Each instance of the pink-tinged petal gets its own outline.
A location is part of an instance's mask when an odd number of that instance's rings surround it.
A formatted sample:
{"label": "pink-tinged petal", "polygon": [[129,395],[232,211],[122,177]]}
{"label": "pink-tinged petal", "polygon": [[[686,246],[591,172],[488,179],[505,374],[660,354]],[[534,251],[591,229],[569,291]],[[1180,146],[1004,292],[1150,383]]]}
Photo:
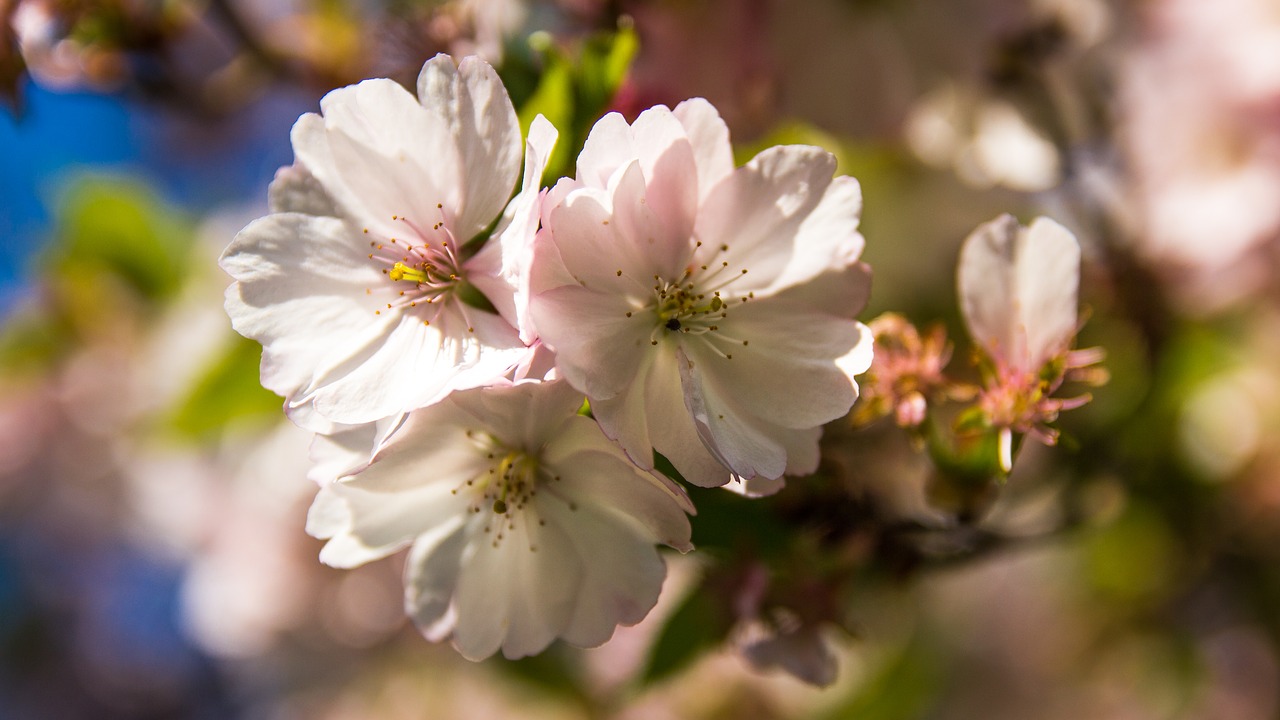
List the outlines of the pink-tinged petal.
{"label": "pink-tinged petal", "polygon": [[505,276],[503,272],[504,249],[501,243],[491,240],[483,245],[479,251],[464,263],[464,275],[467,281],[477,289],[491,302],[498,313],[506,322],[514,327],[519,322],[517,306],[515,279]]}
{"label": "pink-tinged petal", "polygon": [[715,487],[723,485],[731,479],[730,471],[704,446],[694,421],[693,412],[686,404],[677,363],[687,362],[687,358],[681,351],[656,355],[647,386],[645,401],[650,420],[650,430],[653,447],[667,458],[686,481],[701,487]]}
{"label": "pink-tinged petal", "polygon": [[502,81],[491,66],[475,56],[464,58],[457,67],[449,56],[441,54],[428,61],[419,75],[417,84],[420,103],[427,112],[439,117],[451,135],[461,164],[462,204],[451,226],[459,242],[464,242],[485,228],[502,213],[519,176],[522,144],[518,119]]}
{"label": "pink-tinged petal", "polygon": [[512,378],[514,382],[531,381],[544,381],[549,382],[559,379],[555,369],[555,353],[540,341],[535,341],[526,357],[513,371]]}
{"label": "pink-tinged petal", "polygon": [[651,382],[652,364],[657,353],[645,352],[640,354],[640,361],[634,377],[624,391],[611,398],[598,398],[591,403],[592,412],[604,434],[609,438],[617,442],[626,455],[640,468],[652,469],[654,444],[650,436],[651,412],[647,399],[647,389]]}
{"label": "pink-tinged petal", "polygon": [[585,184],[571,178],[562,177],[555,184],[548,188],[541,209],[541,223],[543,227],[550,226],[550,214],[562,204],[571,192],[586,187]]}
{"label": "pink-tinged petal", "polygon": [[454,394],[448,402],[467,417],[459,423],[470,422],[472,427],[484,427],[488,433],[506,445],[514,447],[540,448],[560,432],[564,420],[575,417],[584,400],[582,394],[565,382],[535,383],[530,382],[487,391]]}
{"label": "pink-tinged petal", "polygon": [[405,315],[383,336],[371,339],[366,345],[348,348],[345,360],[318,377],[313,396],[317,411],[336,422],[351,424],[369,422],[437,402],[453,390],[479,386],[500,378],[517,365],[528,351],[511,328],[495,315],[454,303],[429,326],[415,316]]}
{"label": "pink-tinged petal", "polygon": [[567,642],[582,647],[595,647],[610,639],[617,625],[632,625],[642,620],[656,602],[666,570],[665,565],[649,538],[639,536],[631,526],[619,523],[590,506],[571,506],[549,496],[543,502],[540,495],[539,512],[549,523],[564,529],[573,553],[583,565],[583,580],[571,618],[562,635]]}
{"label": "pink-tinged petal", "polygon": [[545,166],[557,139],[557,130],[542,116],[538,114],[532,122],[526,147],[524,179],[521,192],[511,201],[504,215],[505,226],[495,234],[495,241],[490,241],[467,264],[469,280],[485,294],[508,322],[519,329],[521,339],[529,345],[538,337],[529,309],[530,285],[531,281],[530,268],[534,253],[533,244],[541,217],[544,193],[539,189]]}
{"label": "pink-tinged petal", "polygon": [[278,168],[268,190],[268,205],[272,213],[293,212],[322,217],[336,217],[340,215],[340,211],[332,199],[312,174],[299,164]]}
{"label": "pink-tinged petal", "polygon": [[704,200],[714,186],[732,173],[735,168],[728,128],[716,109],[704,98],[693,98],[680,103],[673,112],[677,120],[681,123],[694,151],[694,159],[697,167],[698,189],[698,200]]}
{"label": "pink-tinged petal", "polygon": [[[653,245],[647,251],[659,259],[671,258],[663,274],[668,276],[684,266],[700,199],[698,187],[699,176],[693,148],[680,122],[666,107],[656,106],[641,113],[631,127],[644,186],[644,200],[635,203],[636,191],[618,192],[615,196],[615,212],[621,222],[626,220],[628,208],[647,211],[632,236],[645,239]],[[659,225],[655,227],[648,216],[650,212]],[[622,202],[625,197],[633,202]]]}
{"label": "pink-tinged petal", "polygon": [[[281,213],[257,220],[240,232],[221,257],[220,265],[238,281],[227,289],[225,307],[236,331],[263,344],[262,383],[266,388],[288,397],[310,386],[319,368],[344,355],[346,348],[387,331],[395,319],[372,312],[383,295],[372,296],[366,291],[383,289],[383,279],[352,246],[350,229],[339,220]],[[298,252],[299,244],[307,249],[305,253]]]}
{"label": "pink-tinged petal", "polygon": [[573,192],[550,215],[550,222],[545,229],[558,249],[563,266],[577,282],[590,288],[634,298],[636,303],[652,298],[653,275],[668,275],[677,268],[683,268],[689,255],[687,237],[683,241],[684,250],[673,257],[673,245],[653,212],[646,207],[644,177],[637,161],[618,171],[608,192],[584,187]]}
{"label": "pink-tinged petal", "polygon": [[546,444],[542,458],[550,466],[562,466],[573,462],[571,458],[577,453],[595,453],[614,457],[647,483],[655,484],[685,512],[696,513],[691,501],[680,485],[660,473],[652,473],[647,470],[639,471],[634,463],[630,461],[617,445],[602,435],[596,421],[580,416],[571,416],[559,427],[556,437]]}
{"label": "pink-tinged petal", "polygon": [[797,313],[768,302],[751,302],[735,308],[721,323],[719,331],[684,339],[685,351],[706,386],[712,387],[717,395],[733,400],[732,408],[716,410],[746,413],[784,427],[796,429],[815,427],[845,415],[857,397],[852,382],[836,362],[866,339],[859,322],[817,313]]}
{"label": "pink-tinged petal", "polygon": [[738,273],[745,268],[749,273],[731,286],[734,293],[771,288],[799,251],[797,237],[800,227],[825,195],[835,168],[834,156],[818,148],[803,146],[776,146],[763,151],[716,186],[703,203],[695,227],[695,236],[703,243],[696,261],[710,265],[728,261],[727,273]]}
{"label": "pink-tinged petal", "polygon": [[533,250],[529,271],[530,313],[532,317],[532,298],[542,292],[568,285],[579,285],[577,281],[568,269],[562,259],[554,238],[549,228],[545,223],[535,236],[533,243]]}
{"label": "pink-tinged petal", "polygon": [[767,478],[777,478],[784,474],[787,462],[785,447],[767,432],[768,424],[759,422],[735,406],[731,398],[719,394],[716,387],[708,382],[708,372],[695,369],[698,359],[691,357],[693,366],[682,366],[682,382],[685,398],[704,446],[740,479],[747,479],[762,475]]}
{"label": "pink-tinged petal", "polygon": [[576,181],[586,186],[598,189],[607,188],[611,177],[620,169],[637,160],[638,156],[633,144],[631,128],[620,114],[615,112],[606,115],[598,120],[592,128],[577,161]]}
{"label": "pink-tinged petal", "polygon": [[299,119],[291,136],[296,157],[349,217],[356,218],[384,237],[405,236],[409,231],[402,218],[428,228],[445,217],[449,225],[463,200],[461,160],[449,129],[439,117],[427,112],[409,92],[391,80],[378,79],[331,91],[321,102],[323,117],[308,114]]}
{"label": "pink-tinged petal", "polygon": [[405,563],[405,610],[426,638],[434,642],[439,642],[450,635],[456,623],[456,613],[452,611],[452,601],[462,567],[462,554],[467,542],[466,526],[460,517],[458,522],[442,526],[414,541]]}
{"label": "pink-tinged petal", "polygon": [[785,269],[765,292],[778,290],[807,282],[821,274],[856,264],[866,243],[858,231],[862,201],[860,184],[853,177],[841,176],[833,180],[817,205],[800,225],[795,238],[795,251]]}
{"label": "pink-tinged petal", "polygon": [[624,458],[606,452],[581,452],[574,455],[571,461],[553,466],[551,470],[561,478],[547,485],[546,491],[567,502],[575,502],[580,506],[594,506],[597,511],[613,518],[617,524],[633,527],[633,532],[648,536],[650,544],[658,542],[686,552],[692,549],[688,517],[671,490],[647,474],[641,473]]}
{"label": "pink-tinged petal", "polygon": [[350,568],[387,556],[408,545],[416,538],[437,528],[455,523],[466,515],[466,499],[451,494],[449,485],[436,483],[396,493],[393,499],[384,493],[365,491],[340,482],[321,488],[309,516],[307,530],[314,536],[331,538],[320,553],[321,561],[334,567]]}
{"label": "pink-tinged petal", "polygon": [[[670,145],[668,154],[656,160],[662,166],[655,171],[664,175],[647,188],[645,175],[639,163],[633,163],[614,179],[612,217],[608,230],[601,239],[613,253],[625,279],[636,280],[636,299],[652,295],[652,281],[655,275],[665,278],[676,278],[684,271],[692,257],[690,238],[696,208],[689,205],[693,198],[693,169],[687,142]],[[553,234],[562,226],[552,225]],[[567,218],[561,218],[561,222],[572,222]]]}
{"label": "pink-tinged petal", "polygon": [[959,261],[958,282],[962,312],[971,335],[990,353],[1019,370],[1035,371],[1051,356],[1065,349],[1076,332],[1077,316],[1076,312],[1080,250],[1076,239],[1062,226],[1045,218],[1037,219],[1029,229],[1022,229],[1012,216],[1004,215],[977,228],[965,241]]}
{"label": "pink-tinged petal", "polygon": [[871,282],[871,269],[864,263],[858,262],[848,266],[823,272],[798,285],[791,285],[768,297],[770,305],[796,312],[806,313],[815,312],[853,319],[864,309],[870,296]]}
{"label": "pink-tinged petal", "polygon": [[652,323],[637,313],[629,318],[630,306],[624,298],[575,286],[566,286],[535,295],[532,300],[532,312],[544,342],[557,353],[557,370],[576,388],[593,398],[608,399],[624,391],[635,376],[644,351],[648,346]]}

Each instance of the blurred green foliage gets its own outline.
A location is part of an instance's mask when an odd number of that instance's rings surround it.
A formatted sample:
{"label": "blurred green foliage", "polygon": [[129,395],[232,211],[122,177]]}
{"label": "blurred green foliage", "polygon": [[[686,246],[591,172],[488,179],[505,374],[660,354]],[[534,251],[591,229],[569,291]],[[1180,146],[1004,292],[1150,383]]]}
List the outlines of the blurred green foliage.
{"label": "blurred green foliage", "polygon": [[173,409],[172,414],[164,426],[179,436],[192,441],[207,441],[215,439],[230,426],[247,422],[269,426],[280,421],[282,401],[280,397],[262,387],[259,381],[259,368],[262,349],[258,342],[235,335],[221,357],[212,362],[187,393]]}
{"label": "blurred green foliage", "polygon": [[526,130],[538,114],[544,115],[559,131],[559,137],[543,177],[550,183],[562,176],[572,176],[576,158],[596,120],[606,112],[623,82],[639,47],[636,32],[629,24],[624,24],[615,32],[591,34],[569,49],[556,46],[549,36],[538,34],[529,39],[529,52],[512,54],[500,71],[516,105],[521,124]]}
{"label": "blurred green foliage", "polygon": [[29,270],[37,288],[37,298],[20,309],[7,322],[0,337],[0,365],[14,372],[40,372],[93,337],[120,332],[141,318],[152,316],[180,291],[189,274],[190,222],[161,201],[145,185],[127,178],[85,176],[70,184],[56,207],[52,236]]}

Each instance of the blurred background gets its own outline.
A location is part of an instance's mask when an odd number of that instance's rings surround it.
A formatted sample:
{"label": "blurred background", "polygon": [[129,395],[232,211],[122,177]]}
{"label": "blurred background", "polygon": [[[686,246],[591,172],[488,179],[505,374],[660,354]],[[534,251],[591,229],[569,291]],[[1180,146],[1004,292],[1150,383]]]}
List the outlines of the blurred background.
{"label": "blurred background", "polygon": [[[723,718],[1243,719],[1280,717],[1280,442],[1280,313],[1280,3],[1275,0],[451,0],[0,0],[0,719]],[[971,357],[955,301],[955,256],[969,230],[1001,213],[1052,216],[1075,231],[1084,249],[1081,346],[1104,347],[1110,380],[1087,407],[1064,416],[1059,447],[1025,444],[1006,483],[944,467],[890,422],[827,428],[822,471],[769,499],[749,502],[720,491],[696,491],[695,554],[673,555],[659,608],[601,648],[583,651],[557,644],[538,658],[473,664],[421,638],[402,615],[399,556],[349,572],[324,567],[302,525],[315,487],[306,478],[308,437],[282,419],[281,400],[257,386],[258,346],[233,334],[220,304],[227,280],[215,259],[241,226],[266,212],[266,188],[276,167],[292,162],[288,128],[328,90],[376,75],[410,84],[434,53],[481,54],[498,68],[525,123],[541,111],[563,131],[547,180],[566,173],[597,116],[706,96],[728,121],[741,162],[766,145],[797,142],[825,146],[864,187],[863,231],[876,282],[865,321],[887,310],[949,332],[958,362]],[[813,662],[840,668],[828,688],[812,687]]]}

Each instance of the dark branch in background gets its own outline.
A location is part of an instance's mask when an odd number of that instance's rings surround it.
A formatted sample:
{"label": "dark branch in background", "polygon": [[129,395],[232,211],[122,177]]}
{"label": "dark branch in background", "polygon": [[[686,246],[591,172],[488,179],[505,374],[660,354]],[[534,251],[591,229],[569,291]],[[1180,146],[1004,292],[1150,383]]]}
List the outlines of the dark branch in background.
{"label": "dark branch in background", "polygon": [[268,46],[262,43],[253,30],[228,0],[210,0],[209,9],[211,16],[222,22],[232,35],[256,62],[274,78],[281,78],[296,75],[295,70],[287,60]]}
{"label": "dark branch in background", "polygon": [[7,104],[15,115],[21,115],[22,109],[19,82],[26,66],[19,51],[16,34],[12,28],[12,21],[18,7],[17,0],[0,0],[0,102]]}

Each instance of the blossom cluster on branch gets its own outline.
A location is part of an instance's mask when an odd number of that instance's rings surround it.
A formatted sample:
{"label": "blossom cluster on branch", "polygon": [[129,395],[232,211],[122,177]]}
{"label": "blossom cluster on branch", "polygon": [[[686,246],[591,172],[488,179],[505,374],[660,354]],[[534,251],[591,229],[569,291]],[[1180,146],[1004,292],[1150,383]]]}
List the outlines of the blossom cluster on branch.
{"label": "blossom cluster on branch", "polygon": [[[263,344],[261,383],[284,397],[288,417],[315,435],[312,476],[321,486],[306,529],[327,541],[320,559],[339,568],[356,566],[410,547],[405,576],[407,611],[430,640],[449,639],[466,658],[535,655],[557,638],[579,646],[597,646],[653,608],[666,572],[657,544],[690,551],[692,502],[679,481],[760,497],[819,469],[823,426],[847,416],[860,394],[856,377],[871,368],[868,415],[893,412],[902,426],[920,427],[938,394],[974,400],[987,428],[996,428],[1008,471],[1014,433],[1052,441],[1051,420],[1080,401],[1049,398],[1079,359],[1067,354],[1074,336],[1079,247],[1068,231],[1045,219],[1024,230],[1007,216],[976,230],[961,259],[961,305],[990,366],[983,389],[967,392],[941,375],[950,353],[943,336],[921,336],[904,320],[881,319],[876,332],[856,319],[870,296],[870,270],[861,260],[861,188],[853,177],[837,176],[835,156],[817,146],[774,146],[736,167],[726,123],[702,98],[645,110],[632,122],[608,113],[589,131],[573,177],[542,182],[558,130],[538,115],[524,136],[502,81],[484,60],[439,55],[422,67],[415,96],[391,80],[375,79],[333,91],[291,131],[295,163],[279,171],[270,191],[271,213],[241,230],[220,261],[234,280],[225,299],[235,330]],[[873,333],[886,348],[873,362]]]}

